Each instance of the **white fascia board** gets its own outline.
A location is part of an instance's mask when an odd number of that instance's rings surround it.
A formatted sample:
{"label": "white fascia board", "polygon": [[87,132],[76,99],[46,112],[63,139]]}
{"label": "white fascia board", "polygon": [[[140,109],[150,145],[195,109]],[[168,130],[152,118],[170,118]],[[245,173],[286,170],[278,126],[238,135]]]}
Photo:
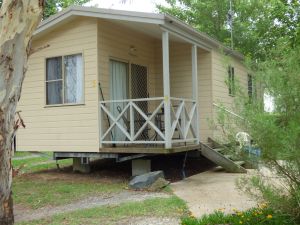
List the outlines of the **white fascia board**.
{"label": "white fascia board", "polygon": [[72,6],[56,14],[41,22],[34,34],[35,35],[55,25],[64,20],[73,16],[83,16],[87,17],[119,20],[145,23],[158,24],[164,24],[164,15],[159,14],[147,13],[136,12],[116,10],[106,9],[102,9],[90,7]]}

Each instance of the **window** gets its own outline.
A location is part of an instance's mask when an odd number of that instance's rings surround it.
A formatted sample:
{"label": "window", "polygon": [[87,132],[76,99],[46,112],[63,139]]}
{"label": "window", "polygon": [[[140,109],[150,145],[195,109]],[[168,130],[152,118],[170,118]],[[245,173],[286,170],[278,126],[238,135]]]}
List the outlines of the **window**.
{"label": "window", "polygon": [[228,66],[228,86],[229,94],[230,96],[234,96],[235,94],[235,84],[234,71],[234,67],[230,66]]}
{"label": "window", "polygon": [[73,55],[63,56],[50,58],[46,59],[46,105],[65,104],[74,104],[83,103],[83,67],[82,54],[75,54]]}
{"label": "window", "polygon": [[253,76],[250,74],[248,74],[248,93],[249,99],[250,99],[254,98],[256,94],[256,90],[255,83]]}

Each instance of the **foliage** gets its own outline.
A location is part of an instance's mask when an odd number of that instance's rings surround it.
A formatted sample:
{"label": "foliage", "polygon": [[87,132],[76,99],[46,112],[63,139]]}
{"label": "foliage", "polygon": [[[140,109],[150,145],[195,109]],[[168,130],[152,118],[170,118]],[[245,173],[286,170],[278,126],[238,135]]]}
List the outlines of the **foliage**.
{"label": "foliage", "polygon": [[[85,3],[89,2],[91,0],[46,0],[45,3],[46,3],[44,9],[43,18],[45,19],[52,15],[56,14],[59,10],[66,8],[69,6],[74,5],[82,5]],[[3,0],[0,0],[0,8],[2,5]]]}
{"label": "foliage", "polygon": [[292,218],[286,215],[282,214],[278,212],[274,212],[273,210],[265,208],[254,208],[247,211],[243,212],[236,211],[233,215],[226,215],[222,212],[218,211],[212,214],[203,216],[202,218],[198,219],[192,216],[182,219],[182,225],[200,225],[217,224],[244,225],[252,225],[256,224],[271,225],[296,225]]}
{"label": "foliage", "polygon": [[[264,59],[267,52],[275,46],[277,41],[283,36],[288,37],[289,43],[293,46],[299,43],[300,23],[300,1],[272,0],[273,1],[265,0],[232,0],[234,13],[233,28],[234,48],[240,51],[245,55],[255,59]],[[190,0],[166,0],[171,7],[158,6],[159,10],[175,16],[193,26],[200,31],[204,32],[228,46],[230,46],[230,32],[228,20],[229,4],[229,0],[200,0],[196,1]]]}
{"label": "foliage", "polygon": [[[168,198],[159,198],[151,199],[139,202],[129,202],[125,203],[115,206],[99,207],[90,209],[86,209],[69,213],[60,214],[47,219],[38,220],[30,222],[19,223],[19,225],[25,224],[28,225],[54,225],[67,224],[71,225],[84,224],[127,224],[129,220],[135,217],[143,217],[147,216],[152,217],[178,217],[186,215],[187,209],[186,204],[180,199],[174,196]],[[126,221],[123,223],[120,221]]]}
{"label": "foliage", "polygon": [[52,15],[56,14],[59,10],[66,8],[69,6],[74,5],[82,5],[85,3],[89,2],[91,0],[47,0],[46,3],[44,10],[43,18],[45,19]]}
{"label": "foliage", "polygon": [[248,96],[238,87],[238,93],[235,98],[234,111],[244,119],[234,119],[229,115],[223,112],[218,121],[221,125],[225,139],[233,141],[236,133],[241,130],[249,133],[253,140],[255,145],[259,147],[262,153],[261,158],[262,165],[267,167],[268,177],[259,174],[250,180],[241,182],[239,186],[254,196],[260,199],[262,198],[269,203],[271,207],[284,213],[292,215],[296,218],[298,223],[300,223],[300,122],[300,54],[300,46],[296,46],[293,49],[289,48],[289,41],[278,43],[277,47],[268,54],[268,59],[264,62],[257,65],[255,77],[256,81],[265,91],[274,97],[275,107],[275,111],[271,113],[267,113],[263,109],[262,99],[258,98],[249,100]]}

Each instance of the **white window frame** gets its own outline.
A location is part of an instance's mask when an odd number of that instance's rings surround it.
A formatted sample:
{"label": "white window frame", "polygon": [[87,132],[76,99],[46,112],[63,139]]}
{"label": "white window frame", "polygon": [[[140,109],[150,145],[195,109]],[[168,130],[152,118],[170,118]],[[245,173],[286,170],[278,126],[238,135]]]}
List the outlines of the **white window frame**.
{"label": "white window frame", "polygon": [[[85,103],[85,77],[84,70],[85,72],[84,54],[81,52],[74,52],[76,53],[72,53],[63,55],[58,55],[47,57],[46,57],[44,61],[45,69],[44,75],[45,73],[44,80],[45,81],[44,94],[45,97],[44,102],[45,108],[50,107],[65,106],[84,105]],[[74,103],[65,103],[65,87],[64,83],[65,81],[64,62],[64,58],[68,56],[72,56],[73,55],[81,55],[82,59],[82,86],[83,84],[82,93],[83,97],[82,98],[82,102]],[[55,82],[56,81],[62,81],[62,103],[58,104],[47,104],[47,83],[51,82]],[[61,57],[62,61],[61,66],[62,64],[62,77],[61,79],[53,80],[47,80],[47,59],[55,58],[57,57]]]}

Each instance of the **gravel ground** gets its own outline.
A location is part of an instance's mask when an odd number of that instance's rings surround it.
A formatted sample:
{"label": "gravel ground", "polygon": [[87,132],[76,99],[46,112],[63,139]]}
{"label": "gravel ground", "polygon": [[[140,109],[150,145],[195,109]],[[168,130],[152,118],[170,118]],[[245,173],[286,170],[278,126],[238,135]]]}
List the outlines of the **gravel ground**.
{"label": "gravel ground", "polygon": [[[21,210],[17,208],[15,210],[15,221],[17,222],[35,220],[41,219],[52,216],[56,214],[70,212],[78,210],[87,209],[103,206],[113,205],[117,205],[126,202],[138,202],[143,201],[147,199],[158,198],[167,198],[171,196],[171,195],[164,193],[139,192],[131,191],[124,191],[120,193],[113,195],[102,197],[91,197],[74,203],[56,207],[46,207],[30,212],[27,210]],[[138,223],[132,223],[135,224],[140,224]]]}

